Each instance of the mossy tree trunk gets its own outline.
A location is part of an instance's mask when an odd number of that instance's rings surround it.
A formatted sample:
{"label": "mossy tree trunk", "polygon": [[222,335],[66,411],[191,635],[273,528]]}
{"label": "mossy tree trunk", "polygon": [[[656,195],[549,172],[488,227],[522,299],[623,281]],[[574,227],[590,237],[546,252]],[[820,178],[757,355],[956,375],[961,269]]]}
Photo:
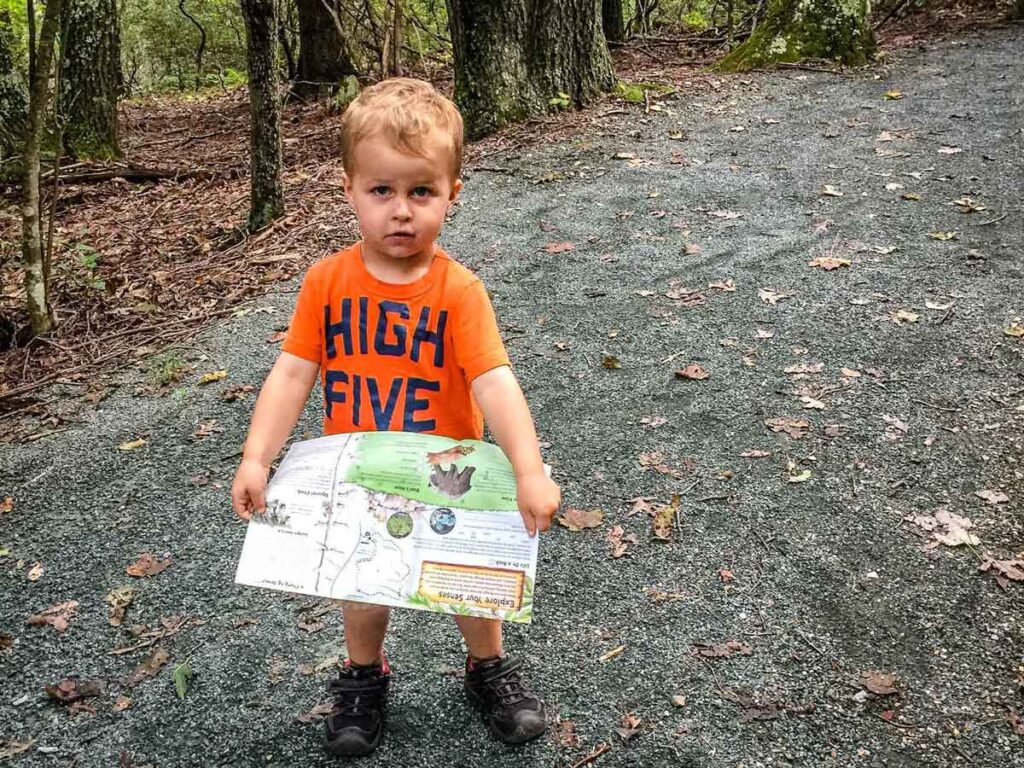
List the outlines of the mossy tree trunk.
{"label": "mossy tree trunk", "polygon": [[117,0],[66,0],[61,22],[62,34],[61,53],[62,57],[60,111],[65,124],[64,137],[65,150],[74,157],[106,159],[121,157],[118,139],[117,104],[123,85],[121,70]]}
{"label": "mossy tree trunk", "polygon": [[13,34],[10,17],[7,10],[0,10],[0,161],[21,151],[27,122],[27,92],[24,84],[15,68],[12,52],[13,44]]}
{"label": "mossy tree trunk", "polygon": [[586,104],[614,85],[611,62],[603,35],[596,0],[550,0],[544,3],[525,0],[494,0],[485,4],[468,0],[448,0],[449,17],[455,60],[455,97],[464,115],[467,136],[476,138],[491,132],[505,124],[561,106]]}
{"label": "mossy tree trunk", "polygon": [[[33,61],[23,155],[22,214],[22,247],[24,271],[24,282],[33,336],[44,334],[53,329],[54,321],[49,301],[48,271],[44,256],[40,215],[40,148],[43,132],[43,125],[49,103],[51,66],[61,11],[61,0],[48,0],[36,49],[30,52]],[[34,13],[34,6],[29,2],[29,13]]]}
{"label": "mossy tree trunk", "polygon": [[834,60],[846,65],[859,66],[866,64],[875,50],[875,43],[869,20],[870,0],[771,0],[767,13],[752,35],[718,64],[717,69],[739,71],[784,62],[795,62],[807,59],[823,59]]}
{"label": "mossy tree trunk", "polygon": [[620,43],[624,41],[625,37],[625,26],[622,0],[602,0],[602,26],[605,37],[607,41],[615,43]]}
{"label": "mossy tree trunk", "polygon": [[276,61],[276,48],[277,26],[275,0],[241,0],[241,7],[246,29],[250,108],[251,191],[249,225],[252,231],[262,229],[284,212],[281,151],[279,82]]}
{"label": "mossy tree trunk", "polygon": [[322,97],[334,92],[341,80],[350,75],[356,74],[349,50],[339,28],[339,21],[326,7],[323,0],[297,0],[299,31],[299,54],[296,77],[292,87],[295,93],[306,96]]}

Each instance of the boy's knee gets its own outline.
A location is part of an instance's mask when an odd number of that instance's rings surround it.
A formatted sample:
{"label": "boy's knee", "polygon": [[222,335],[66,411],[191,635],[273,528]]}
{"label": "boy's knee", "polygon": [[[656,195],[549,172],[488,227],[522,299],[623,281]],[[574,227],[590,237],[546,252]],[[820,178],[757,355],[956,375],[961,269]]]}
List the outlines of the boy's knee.
{"label": "boy's knee", "polygon": [[386,615],[390,613],[390,607],[383,605],[351,601],[338,601],[345,615],[359,615],[363,616],[378,615]]}

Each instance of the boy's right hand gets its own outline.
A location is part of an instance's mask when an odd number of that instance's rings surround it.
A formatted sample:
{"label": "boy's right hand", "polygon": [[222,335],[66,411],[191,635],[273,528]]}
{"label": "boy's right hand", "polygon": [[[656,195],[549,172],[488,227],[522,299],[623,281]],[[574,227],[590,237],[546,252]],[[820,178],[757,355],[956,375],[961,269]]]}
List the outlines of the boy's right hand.
{"label": "boy's right hand", "polygon": [[234,512],[242,519],[249,520],[253,513],[262,514],[265,509],[265,491],[269,472],[269,468],[254,459],[243,458],[233,482],[231,493]]}

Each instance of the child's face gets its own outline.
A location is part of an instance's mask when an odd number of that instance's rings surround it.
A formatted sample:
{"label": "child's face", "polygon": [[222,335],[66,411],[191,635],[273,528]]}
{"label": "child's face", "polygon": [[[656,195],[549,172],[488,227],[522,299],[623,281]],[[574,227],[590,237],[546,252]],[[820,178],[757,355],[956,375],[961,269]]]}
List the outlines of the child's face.
{"label": "child's face", "polygon": [[354,149],[354,169],[344,176],[345,191],[355,210],[363,237],[364,245],[375,256],[397,259],[426,258],[433,255],[433,244],[441,228],[450,203],[455,200],[462,185],[461,180],[452,180],[449,150],[440,140],[428,142],[426,156],[411,154],[398,149],[382,137],[370,137],[359,142]]}

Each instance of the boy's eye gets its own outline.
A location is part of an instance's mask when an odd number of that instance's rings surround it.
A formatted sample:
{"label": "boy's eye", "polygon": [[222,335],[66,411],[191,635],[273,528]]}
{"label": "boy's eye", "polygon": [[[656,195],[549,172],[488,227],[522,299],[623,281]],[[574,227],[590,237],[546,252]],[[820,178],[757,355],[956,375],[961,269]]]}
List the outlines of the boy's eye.
{"label": "boy's eye", "polygon": [[431,194],[431,190],[427,187],[422,186],[413,189],[412,192],[413,196],[420,197],[427,196]]}
{"label": "boy's eye", "polygon": [[389,187],[383,185],[379,185],[372,188],[371,191],[374,195],[386,195],[390,191]]}

